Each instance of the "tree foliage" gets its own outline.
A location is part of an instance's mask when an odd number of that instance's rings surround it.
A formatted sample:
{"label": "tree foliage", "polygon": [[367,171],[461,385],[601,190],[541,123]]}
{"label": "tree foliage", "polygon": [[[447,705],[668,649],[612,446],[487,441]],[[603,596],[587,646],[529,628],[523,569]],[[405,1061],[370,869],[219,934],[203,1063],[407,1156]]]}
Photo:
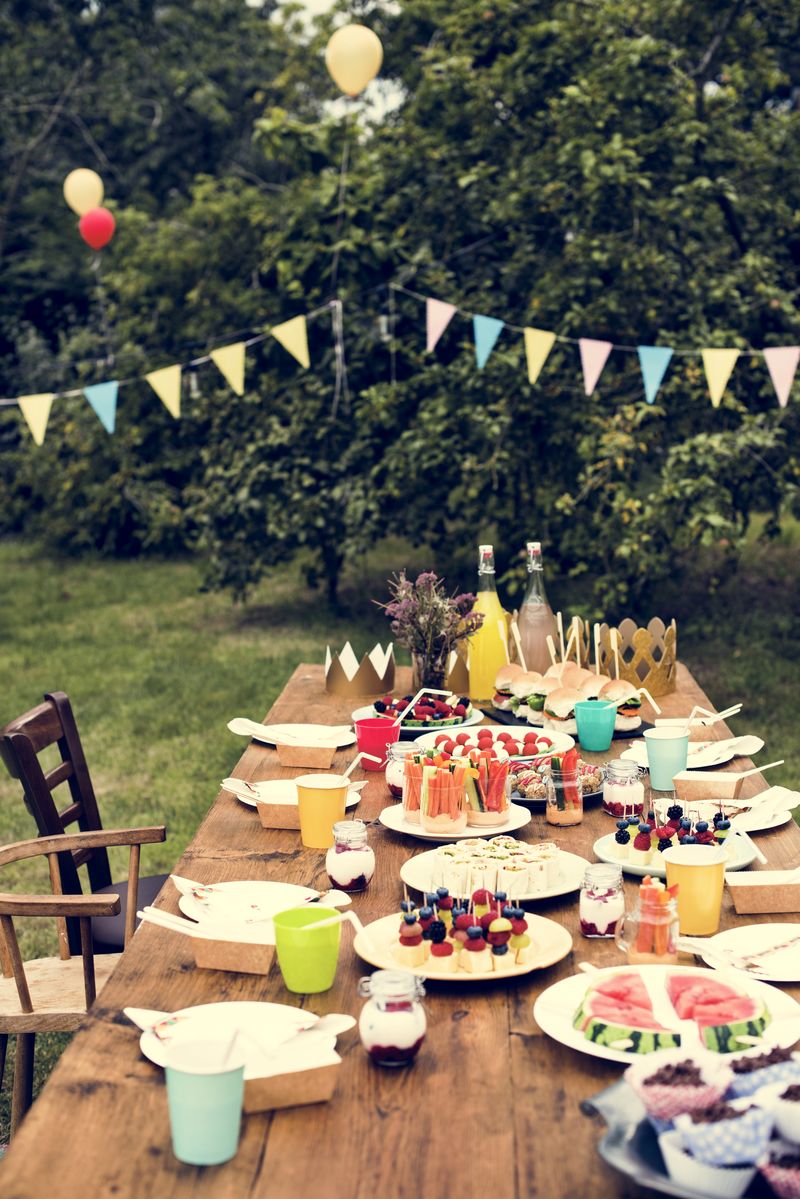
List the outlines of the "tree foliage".
{"label": "tree foliage", "polygon": [[[779,411],[759,348],[797,343],[800,183],[798,91],[800,11],[790,0],[734,0],[722,10],[710,0],[541,0],[414,0],[363,9],[387,46],[384,74],[397,90],[398,105],[377,122],[358,104],[346,120],[322,103],[333,94],[321,70],[325,23],[305,42],[291,21],[212,0],[192,6],[192,76],[176,89],[188,61],[168,20],[152,87],[168,116],[146,137],[125,121],[137,58],[96,84],[89,130],[110,160],[125,162],[118,230],[103,276],[117,372],[124,377],[202,353],[222,334],[259,328],[342,299],[349,389],[335,401],[330,309],[311,322],[313,370],[305,372],[269,340],[248,352],[247,396],[236,401],[210,366],[197,373],[199,393],[185,395],[185,419],[174,425],[145,385],[123,391],[117,434],[109,440],[91,412],[62,405],[43,451],[20,449],[8,510],[50,529],[62,544],[111,547],[201,545],[209,557],[209,581],[242,592],[273,565],[307,546],[333,592],[342,563],[390,531],[433,546],[437,565],[467,571],[478,538],[492,537],[513,583],[517,547],[538,535],[565,570],[582,577],[597,609],[639,597],[699,544],[723,541],[735,557],[755,510],[771,513],[770,529],[797,495],[796,404]],[[11,377],[20,390],[103,378],[96,361],[107,354],[86,271],[64,241],[54,256],[79,298],[10,327]],[[476,371],[470,323],[456,316],[433,355],[424,354],[424,305],[397,284],[476,313],[632,348],[613,352],[593,397],[584,396],[576,345],[558,342],[534,388],[527,383],[521,334],[506,328],[484,371]],[[635,345],[736,346],[743,351],[720,409],[712,409],[698,356],[675,355],[655,405],[645,405]],[[53,172],[32,178],[25,205],[11,204],[30,278],[41,288],[41,220],[66,169],[61,150]],[[107,44],[109,66],[124,58],[133,34],[116,6],[98,9],[115,34]],[[141,6],[136,19],[155,29],[174,6]],[[51,3],[73,28],[80,7]],[[244,42],[261,38],[234,81]],[[349,167],[343,196],[338,177],[346,138]]]}

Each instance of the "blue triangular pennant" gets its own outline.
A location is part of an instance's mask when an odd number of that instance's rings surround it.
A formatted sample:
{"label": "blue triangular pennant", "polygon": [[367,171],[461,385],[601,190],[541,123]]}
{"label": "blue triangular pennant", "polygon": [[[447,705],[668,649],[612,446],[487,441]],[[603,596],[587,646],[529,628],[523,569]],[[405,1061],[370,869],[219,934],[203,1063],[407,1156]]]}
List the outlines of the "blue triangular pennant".
{"label": "blue triangular pennant", "polygon": [[114,434],[118,387],[118,381],[110,381],[84,388],[84,394],[101,422],[109,434]]}
{"label": "blue triangular pennant", "polygon": [[673,353],[672,349],[668,347],[648,346],[639,346],[637,350],[644,384],[646,400],[649,405],[653,403]]}
{"label": "blue triangular pennant", "polygon": [[473,315],[473,325],[476,359],[478,369],[482,369],[486,363],[506,322],[496,318]]}

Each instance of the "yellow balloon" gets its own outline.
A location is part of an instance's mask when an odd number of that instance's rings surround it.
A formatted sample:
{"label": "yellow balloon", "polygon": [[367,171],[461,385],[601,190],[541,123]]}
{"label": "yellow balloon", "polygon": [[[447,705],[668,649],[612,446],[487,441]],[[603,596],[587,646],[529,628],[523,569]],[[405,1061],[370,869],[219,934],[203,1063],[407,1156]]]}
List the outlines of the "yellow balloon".
{"label": "yellow balloon", "polygon": [[337,86],[346,94],[352,97],[357,96],[378,73],[383,59],[383,49],[381,41],[372,30],[361,24],[349,24],[338,29],[331,37],[326,47],[325,58],[327,68]]}
{"label": "yellow balloon", "polygon": [[104,185],[99,175],[91,169],[80,168],[72,171],[66,178],[63,185],[63,191],[66,202],[77,215],[81,216],[92,209],[101,206],[104,196]]}

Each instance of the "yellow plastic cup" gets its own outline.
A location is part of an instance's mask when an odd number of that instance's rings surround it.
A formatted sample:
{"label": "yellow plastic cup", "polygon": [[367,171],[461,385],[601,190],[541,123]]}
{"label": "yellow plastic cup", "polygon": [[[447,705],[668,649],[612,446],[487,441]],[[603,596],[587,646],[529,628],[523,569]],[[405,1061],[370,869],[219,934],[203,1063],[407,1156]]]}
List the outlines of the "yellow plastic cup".
{"label": "yellow plastic cup", "polygon": [[297,787],[301,839],[304,846],[319,849],[327,849],[334,845],[333,824],[345,818],[345,805],[349,782],[342,774],[320,774],[301,775],[294,780]]}
{"label": "yellow plastic cup", "polygon": [[701,845],[683,845],[673,847],[663,852],[662,856],[665,863],[667,886],[678,885],[677,900],[680,934],[700,936],[715,934],[719,928],[725,869],[727,858],[724,848]]}

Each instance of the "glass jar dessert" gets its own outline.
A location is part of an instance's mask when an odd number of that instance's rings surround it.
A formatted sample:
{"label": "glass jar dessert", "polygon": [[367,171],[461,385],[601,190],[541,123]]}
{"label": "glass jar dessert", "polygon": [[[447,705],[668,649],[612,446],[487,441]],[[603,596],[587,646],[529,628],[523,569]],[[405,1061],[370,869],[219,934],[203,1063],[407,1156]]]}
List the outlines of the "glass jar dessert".
{"label": "glass jar dessert", "polygon": [[326,870],[332,887],[348,892],[358,892],[366,889],[375,872],[375,855],[367,840],[367,828],[363,821],[358,819],[335,822],[333,828],[334,844],[326,852]]}
{"label": "glass jar dessert", "polygon": [[604,864],[589,865],[585,872],[579,899],[579,909],[580,931],[584,937],[596,939],[607,938],[614,939],[618,923],[624,915],[625,907],[622,873],[618,867]]}
{"label": "glass jar dessert", "polygon": [[369,999],[360,1013],[359,1032],[362,1043],[373,1061],[379,1065],[397,1067],[412,1063],[424,1040],[427,1024],[424,1008],[420,1002],[425,993],[422,980],[407,971],[381,969],[360,980],[358,989],[360,995]]}
{"label": "glass jar dessert", "polygon": [[603,792],[602,806],[606,813],[620,819],[631,816],[642,816],[645,794],[639,766],[634,762],[616,758],[607,764]]}

